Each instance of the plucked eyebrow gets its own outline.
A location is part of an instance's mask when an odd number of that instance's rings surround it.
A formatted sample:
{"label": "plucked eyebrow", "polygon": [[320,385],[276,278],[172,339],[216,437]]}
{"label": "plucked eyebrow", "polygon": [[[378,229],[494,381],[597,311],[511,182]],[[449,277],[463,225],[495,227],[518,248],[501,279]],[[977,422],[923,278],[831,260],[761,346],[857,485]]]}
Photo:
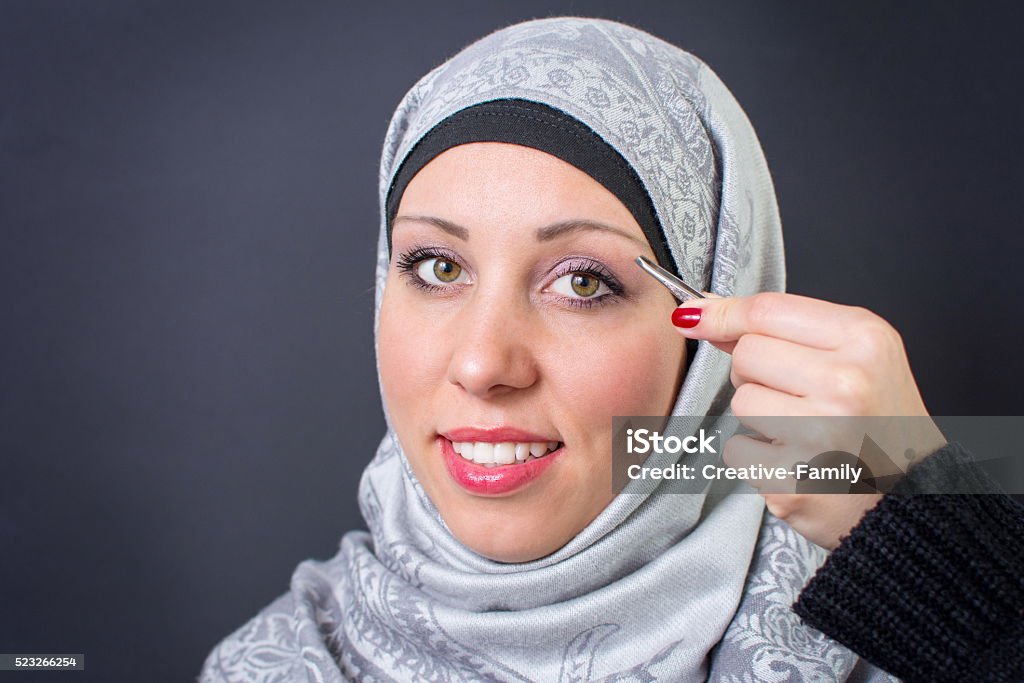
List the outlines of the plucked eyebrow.
{"label": "plucked eyebrow", "polygon": [[620,228],[602,222],[585,219],[571,219],[562,221],[537,229],[536,234],[537,241],[549,241],[570,233],[595,230],[615,234],[646,246],[646,241],[631,234]]}
{"label": "plucked eyebrow", "polygon": [[[569,219],[536,229],[535,238],[540,242],[550,241],[567,234],[583,231],[600,231],[615,234],[646,246],[646,241],[629,233],[622,229],[602,222],[586,219]],[[451,235],[464,241],[469,241],[469,231],[464,227],[444,219],[430,216],[400,215],[393,220],[393,227],[401,221],[415,221],[432,225]]]}
{"label": "plucked eyebrow", "polygon": [[467,242],[469,238],[469,233],[466,228],[454,223],[441,218],[429,216],[405,215],[400,215],[395,217],[392,223],[393,229],[400,221],[411,221],[424,223],[432,225],[455,237]]}

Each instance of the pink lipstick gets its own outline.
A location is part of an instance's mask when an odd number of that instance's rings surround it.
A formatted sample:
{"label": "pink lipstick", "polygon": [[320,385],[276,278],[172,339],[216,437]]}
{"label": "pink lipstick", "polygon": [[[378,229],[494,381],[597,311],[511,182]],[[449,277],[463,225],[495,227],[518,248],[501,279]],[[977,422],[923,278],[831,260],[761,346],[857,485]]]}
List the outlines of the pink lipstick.
{"label": "pink lipstick", "polygon": [[470,493],[486,496],[498,496],[513,493],[539,478],[565,449],[561,443],[555,450],[540,457],[534,457],[508,464],[486,466],[470,460],[456,452],[454,443],[524,444],[533,443],[549,443],[557,440],[510,427],[492,428],[460,428],[446,431],[438,435],[436,441],[449,473],[457,484]]}

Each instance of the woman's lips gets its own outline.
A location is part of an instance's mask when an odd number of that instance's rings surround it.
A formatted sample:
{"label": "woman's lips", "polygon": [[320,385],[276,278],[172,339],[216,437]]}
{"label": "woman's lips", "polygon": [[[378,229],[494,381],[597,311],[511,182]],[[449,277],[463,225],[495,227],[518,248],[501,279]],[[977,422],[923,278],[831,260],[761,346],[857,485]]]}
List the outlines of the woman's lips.
{"label": "woman's lips", "polygon": [[[564,445],[542,457],[512,464],[487,467],[464,458],[455,451],[451,440],[442,435],[438,435],[437,442],[449,473],[458,485],[471,493],[494,496],[511,493],[539,478],[543,473],[565,449]],[[451,433],[456,438],[468,441],[473,430],[456,430],[459,434]],[[526,436],[536,436],[513,430],[524,441]],[[495,431],[490,431],[486,440],[490,441],[495,435]],[[510,440],[511,433],[502,433],[501,438]],[[476,440],[483,441],[478,430]]]}

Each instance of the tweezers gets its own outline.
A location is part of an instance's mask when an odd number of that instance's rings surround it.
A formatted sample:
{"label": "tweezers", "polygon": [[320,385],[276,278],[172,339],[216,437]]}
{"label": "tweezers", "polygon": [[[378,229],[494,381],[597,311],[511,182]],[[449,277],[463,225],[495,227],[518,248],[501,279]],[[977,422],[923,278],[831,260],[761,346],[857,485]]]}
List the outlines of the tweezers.
{"label": "tweezers", "polygon": [[673,295],[679,303],[695,298],[707,298],[704,294],[690,286],[671,273],[643,256],[639,256],[634,260],[640,267],[666,287]]}

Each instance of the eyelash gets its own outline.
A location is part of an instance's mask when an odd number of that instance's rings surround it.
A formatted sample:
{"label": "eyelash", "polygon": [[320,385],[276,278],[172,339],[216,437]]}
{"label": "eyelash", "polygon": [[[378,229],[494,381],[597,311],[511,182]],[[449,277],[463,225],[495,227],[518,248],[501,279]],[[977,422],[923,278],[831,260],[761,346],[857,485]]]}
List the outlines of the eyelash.
{"label": "eyelash", "polygon": [[[608,269],[600,263],[588,257],[573,257],[560,263],[556,279],[568,274],[580,274],[594,276],[606,285],[610,292],[595,298],[578,298],[562,297],[567,304],[580,309],[587,309],[611,303],[624,295],[624,289]],[[397,257],[396,266],[402,276],[406,277],[410,283],[424,291],[435,293],[446,288],[423,280],[416,272],[417,267],[422,261],[432,258],[442,258],[459,264],[458,258],[450,251],[434,247],[415,247]]]}
{"label": "eyelash", "polygon": [[396,260],[396,266],[402,276],[407,277],[411,284],[427,292],[436,292],[445,288],[425,281],[416,273],[416,267],[423,261],[430,258],[443,258],[458,264],[458,260],[453,253],[441,249],[430,247],[416,247],[398,256]]}
{"label": "eyelash", "polygon": [[615,277],[607,269],[603,264],[587,257],[572,257],[559,264],[557,276],[559,278],[568,274],[580,274],[593,276],[597,278],[607,286],[610,292],[595,298],[565,298],[568,304],[581,309],[587,309],[597,306],[609,304],[617,300],[623,296],[624,290]]}

